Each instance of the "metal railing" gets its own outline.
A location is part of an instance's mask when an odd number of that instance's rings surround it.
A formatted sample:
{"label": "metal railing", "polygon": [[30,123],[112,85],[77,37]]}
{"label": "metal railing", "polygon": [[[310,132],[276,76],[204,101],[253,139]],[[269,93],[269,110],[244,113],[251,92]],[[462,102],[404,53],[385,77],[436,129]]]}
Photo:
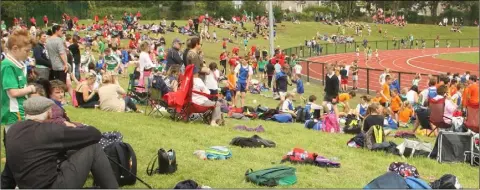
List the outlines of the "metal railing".
{"label": "metal railing", "polygon": [[[324,81],[326,69],[325,66],[329,63],[308,60],[307,58],[319,56],[320,57],[325,55],[345,53],[355,52],[357,45],[363,49],[363,42],[354,42],[350,44],[328,43],[320,44],[316,47],[299,46],[287,48],[282,51],[288,56],[295,54],[300,58],[298,62],[305,68],[303,74],[307,81],[309,83],[312,79],[319,82],[324,86]],[[358,88],[365,90],[368,95],[371,90],[375,91],[380,89],[379,77],[384,70],[364,67],[359,67],[358,78]],[[417,45],[415,40],[411,43],[410,41],[406,40],[404,45],[402,45],[400,40],[386,40],[382,41],[370,41],[367,46],[369,46],[373,49],[383,50],[420,49],[422,48],[422,43],[419,39]],[[444,39],[438,41],[438,48],[444,48],[448,46],[452,48],[461,47],[479,47],[479,39]],[[390,71],[393,78],[398,80],[400,88],[411,87],[411,82],[417,73],[412,72]],[[435,48],[435,39],[426,39],[425,48]],[[419,85],[420,89],[427,86],[426,77],[427,79],[428,74],[422,74],[422,81]],[[351,80],[349,78],[349,86],[351,87]],[[439,75],[431,75],[437,77]],[[312,76],[313,73],[316,76]]]}

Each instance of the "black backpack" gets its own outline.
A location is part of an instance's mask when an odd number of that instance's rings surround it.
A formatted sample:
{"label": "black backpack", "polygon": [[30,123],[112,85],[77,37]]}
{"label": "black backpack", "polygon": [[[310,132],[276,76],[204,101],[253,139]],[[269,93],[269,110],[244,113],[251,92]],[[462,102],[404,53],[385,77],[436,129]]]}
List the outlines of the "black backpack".
{"label": "black backpack", "polygon": [[132,148],[128,143],[120,142],[115,142],[103,148],[105,153],[106,153],[107,157],[110,161],[111,167],[119,185],[120,186],[128,185],[132,185],[136,183],[137,163],[136,157],[135,153]]}
{"label": "black backpack", "polygon": [[[176,155],[175,151],[171,149],[167,152],[162,148],[158,150],[157,154],[150,162],[147,167],[146,173],[150,176],[151,176],[155,173],[162,174],[171,174],[175,172],[177,170]],[[154,168],[157,161],[158,159],[158,168],[154,169]]]}
{"label": "black backpack", "polygon": [[263,119],[261,120],[266,120],[271,118],[274,115],[279,113],[277,109],[270,109],[265,112],[259,115],[258,118]]}
{"label": "black backpack", "polygon": [[356,119],[356,116],[352,114],[348,114],[350,115],[347,115],[344,130],[343,128],[344,133],[349,134],[356,134],[361,133],[362,123],[360,120]]}
{"label": "black backpack", "polygon": [[296,116],[296,121],[301,123],[305,123],[306,119],[306,113],[305,109],[300,107],[301,108],[297,108],[296,112],[297,118]]}

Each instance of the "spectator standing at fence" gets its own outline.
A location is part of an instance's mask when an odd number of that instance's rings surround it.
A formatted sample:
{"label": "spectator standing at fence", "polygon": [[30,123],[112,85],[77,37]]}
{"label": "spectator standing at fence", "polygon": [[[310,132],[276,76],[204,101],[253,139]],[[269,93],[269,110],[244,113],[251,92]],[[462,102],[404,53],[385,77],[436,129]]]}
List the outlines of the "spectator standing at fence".
{"label": "spectator standing at fence", "polygon": [[355,61],[353,62],[351,67],[350,68],[352,72],[352,77],[353,85],[352,89],[355,90],[359,89],[358,88],[358,73],[359,69],[358,65],[357,60],[353,60]]}

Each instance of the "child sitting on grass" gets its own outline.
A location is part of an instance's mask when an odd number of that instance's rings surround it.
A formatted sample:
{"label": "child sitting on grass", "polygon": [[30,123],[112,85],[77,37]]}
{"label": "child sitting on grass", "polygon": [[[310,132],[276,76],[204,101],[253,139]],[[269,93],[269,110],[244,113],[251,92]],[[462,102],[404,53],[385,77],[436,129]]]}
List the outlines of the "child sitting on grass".
{"label": "child sitting on grass", "polygon": [[296,115],[294,106],[292,100],[294,96],[292,93],[287,93],[285,97],[285,99],[282,104],[281,110],[281,113],[286,113],[290,114],[293,118],[296,118]]}
{"label": "child sitting on grass", "polygon": [[414,115],[414,112],[412,106],[408,101],[404,101],[401,108],[400,109],[398,113],[398,122],[400,127],[402,127],[407,128],[409,123],[410,123],[411,119]]}
{"label": "child sitting on grass", "polygon": [[354,113],[358,119],[359,119],[363,121],[364,117],[365,118],[367,110],[371,100],[370,96],[366,95],[360,97],[361,101],[361,103],[357,105],[357,106]]}

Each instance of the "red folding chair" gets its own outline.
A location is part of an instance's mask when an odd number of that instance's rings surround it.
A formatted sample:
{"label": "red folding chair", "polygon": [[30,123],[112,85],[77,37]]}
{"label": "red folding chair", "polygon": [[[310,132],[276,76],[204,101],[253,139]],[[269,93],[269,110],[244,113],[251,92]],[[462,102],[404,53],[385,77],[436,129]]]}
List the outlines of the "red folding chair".
{"label": "red folding chair", "polygon": [[185,69],[184,74],[180,76],[179,81],[180,85],[177,91],[168,93],[163,96],[163,98],[168,105],[168,107],[172,109],[171,118],[176,121],[180,120],[189,121],[189,117],[194,113],[201,113],[203,120],[206,121],[210,122],[212,110],[216,107],[214,106],[205,106],[197,105],[192,102],[192,95],[193,93],[201,95],[206,97],[209,99],[214,99],[216,96],[195,91],[193,91],[193,71],[194,65],[188,65]]}
{"label": "red folding chair", "polygon": [[445,123],[444,118],[450,119],[452,118],[445,117],[444,114],[445,102],[445,98],[442,98],[437,100],[431,99],[428,100],[429,102],[428,106],[430,111],[430,121],[434,126],[433,128],[432,126],[432,131],[426,136],[430,136],[435,130],[440,129],[446,129],[451,128],[451,124]]}
{"label": "red folding chair", "polygon": [[479,133],[479,129],[480,125],[479,120],[479,106],[472,107],[468,106],[467,107],[467,115],[465,123],[466,128],[467,128],[476,133]]}

